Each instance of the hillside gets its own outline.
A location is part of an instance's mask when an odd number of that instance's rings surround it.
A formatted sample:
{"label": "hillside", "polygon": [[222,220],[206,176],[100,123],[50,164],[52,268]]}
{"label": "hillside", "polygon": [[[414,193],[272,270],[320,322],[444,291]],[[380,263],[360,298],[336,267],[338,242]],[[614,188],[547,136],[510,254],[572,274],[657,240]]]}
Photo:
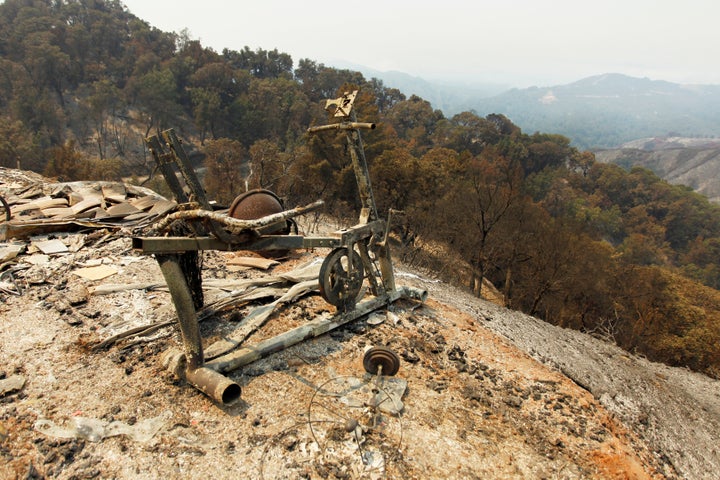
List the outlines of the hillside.
{"label": "hillside", "polygon": [[[575,148],[568,137],[556,133],[526,132],[501,112],[483,116],[468,111],[448,117],[419,95],[406,97],[399,90],[351,70],[336,70],[307,58],[297,61],[277,50],[250,49],[214,51],[183,34],[162,32],[134,16],[117,1],[31,2],[8,0],[0,4],[0,53],[6,75],[0,85],[0,166],[40,172],[56,181],[125,181],[168,194],[145,140],[173,129],[186,149],[192,167],[202,171],[203,189],[216,206],[229,205],[239,194],[256,188],[272,190],[289,205],[306,205],[321,198],[329,212],[341,219],[357,218],[358,184],[348,154],[347,136],[330,129],[307,129],[338,121],[322,108],[357,90],[353,111],[359,120],[376,126],[361,133],[379,217],[392,210],[392,238],[399,258],[479,295],[488,281],[499,291],[505,305],[552,323],[586,332],[603,331],[620,346],[654,360],[720,377],[720,279],[720,208],[685,187],[670,185],[645,169],[627,170],[594,160],[592,153]],[[83,227],[110,217],[140,215],[133,199],[114,205],[115,196],[90,195],[93,209],[78,208],[77,197],[61,190],[28,203],[27,192],[13,193],[13,208],[53,223],[57,214]],[[591,85],[578,85],[577,90],[611,97],[628,79],[606,75]],[[650,87],[672,94],[672,86],[647,81],[638,86],[637,98]]]}
{"label": "hillside", "polygon": [[[181,346],[174,315],[156,260],[132,250],[129,237],[139,231],[129,226],[39,234],[11,244],[22,246],[18,256],[2,264],[2,272],[14,272],[3,280],[0,332],[0,449],[2,478],[157,478],[161,477],[272,478],[289,475],[304,478],[631,478],[703,478],[720,467],[714,436],[720,424],[719,382],[689,371],[651,363],[589,336],[559,328],[462,293],[448,285],[398,265],[398,283],[430,291],[426,304],[405,301],[316,339],[309,340],[240,369],[231,376],[242,386],[242,400],[222,408],[163,368],[163,357]],[[332,402],[337,394],[352,405],[364,396],[357,388],[371,380],[363,373],[362,354],[370,345],[391,347],[402,359],[400,371],[380,385],[382,391],[401,384],[402,415],[383,414],[383,422],[361,433],[361,443],[346,433],[346,407]],[[238,293],[236,284],[291,270],[323,254],[321,250],[293,252],[270,272],[233,267],[235,255],[211,251],[204,254],[203,279],[207,304]],[[335,310],[313,294],[277,311],[248,341],[253,342]],[[202,331],[208,342],[230,335],[241,326],[248,307],[235,307],[205,320]],[[6,188],[38,183],[39,178],[8,169],[0,181]],[[87,277],[83,271],[103,266],[105,277]],[[55,241],[55,253],[43,253],[48,240]]]}
{"label": "hillside", "polygon": [[525,131],[553,132],[569,137],[575,146],[582,148],[613,148],[635,139],[667,135],[672,132],[675,136],[696,137],[717,136],[720,128],[720,85],[684,85],[663,81],[631,77],[619,74],[604,74],[583,79],[570,84],[510,90],[498,96],[474,101],[468,106],[481,115],[502,112]]}
{"label": "hillside", "polygon": [[583,149],[614,148],[640,138],[680,135],[690,136],[703,142],[703,137],[716,137],[720,131],[720,117],[716,114],[720,99],[720,88],[715,85],[687,85],[609,73],[581,79],[569,84],[515,88],[487,82],[453,84],[411,76],[402,72],[380,71],[359,65],[335,62],[340,66],[362,72],[368,78],[376,78],[408,95],[419,95],[449,117],[465,111],[472,111],[482,116],[494,113],[503,113],[526,132],[553,132],[569,137],[574,145]]}
{"label": "hillside", "polygon": [[333,66],[344,69],[348,69],[361,72],[367,78],[373,78],[380,79],[384,84],[398,89],[407,97],[414,95],[418,96],[430,102],[435,109],[439,109],[448,117],[468,110],[479,99],[496,96],[510,89],[508,85],[497,82],[451,82],[436,80],[429,80],[397,71],[381,71],[364,66],[340,61],[333,61]]}
{"label": "hillside", "polygon": [[409,96],[418,94],[449,117],[464,111],[473,111],[482,116],[494,113],[503,113],[526,132],[553,132],[569,137],[575,146],[585,149],[614,148],[639,138],[658,137],[670,134],[700,138],[717,136],[720,129],[720,116],[716,114],[720,99],[720,87],[713,85],[685,85],[664,81],[632,77],[620,74],[604,74],[585,78],[569,84],[520,88],[509,88],[499,84],[482,83],[474,84],[446,84],[408,75],[401,72],[384,72],[357,65],[337,63],[361,72],[369,78],[378,78]]}
{"label": "hillside", "polygon": [[661,137],[645,139],[627,143],[621,149],[607,149],[594,151],[596,160],[605,163],[613,163],[628,169],[637,166],[649,169],[672,184],[685,185],[716,203],[720,202],[720,148],[716,142],[699,139],[690,139],[679,137]]}

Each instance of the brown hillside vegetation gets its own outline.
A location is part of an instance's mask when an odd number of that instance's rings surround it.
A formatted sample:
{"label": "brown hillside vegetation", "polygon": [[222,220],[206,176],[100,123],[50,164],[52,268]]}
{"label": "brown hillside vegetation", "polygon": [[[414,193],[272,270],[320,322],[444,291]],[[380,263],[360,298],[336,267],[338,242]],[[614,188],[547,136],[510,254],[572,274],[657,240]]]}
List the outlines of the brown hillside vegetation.
{"label": "brown hillside vegetation", "polygon": [[[180,346],[174,310],[156,261],[131,250],[132,228],[119,227],[39,234],[7,243],[22,247],[17,257],[2,264],[2,272],[12,270],[12,279],[4,275],[0,318],[0,477],[5,478],[357,478],[703,478],[720,467],[714,436],[720,425],[718,382],[694,373],[650,363],[623,353],[615,346],[491,304],[399,267],[398,283],[429,290],[430,298],[424,305],[406,300],[316,339],[309,340],[240,369],[232,376],[242,387],[242,400],[222,408],[164,368],[163,355]],[[203,276],[206,304],[229,295],[219,284],[266,276],[269,272],[237,267],[236,255],[212,251],[204,253]],[[248,340],[252,343],[336,310],[313,294],[279,310]],[[363,370],[362,353],[370,346],[386,346],[401,356],[401,369],[395,377],[373,378]],[[240,325],[250,306],[219,313],[202,324],[207,342],[224,338]],[[362,423],[371,412],[372,384],[380,393],[398,391],[392,398],[401,415],[385,412],[372,416],[377,421]],[[295,251],[272,271],[273,275],[316,260],[326,251]],[[66,246],[69,251],[46,254],[35,249],[49,239]],[[83,276],[92,267],[102,267],[108,276]],[[361,418],[361,432],[347,418]]]}
{"label": "brown hillside vegetation", "polygon": [[652,303],[653,308],[641,313],[632,336],[636,341],[623,345],[631,351],[637,344],[642,343],[645,351],[656,360],[673,365],[684,365],[697,370],[699,365],[711,365],[707,372],[716,378],[720,378],[720,347],[716,339],[720,337],[720,291],[701,285],[686,278],[661,269],[648,269],[647,277],[655,277],[663,287],[658,293]]}
{"label": "brown hillside vegetation", "polygon": [[621,149],[600,150],[594,153],[597,161],[608,163],[614,163],[626,166],[640,166],[651,170],[671,183],[686,185],[709,198],[714,203],[720,202],[720,183],[718,175],[720,171],[720,150],[715,143],[706,140],[706,144],[695,145],[693,144],[685,145],[692,140],[699,142],[704,139],[656,138],[632,143]]}

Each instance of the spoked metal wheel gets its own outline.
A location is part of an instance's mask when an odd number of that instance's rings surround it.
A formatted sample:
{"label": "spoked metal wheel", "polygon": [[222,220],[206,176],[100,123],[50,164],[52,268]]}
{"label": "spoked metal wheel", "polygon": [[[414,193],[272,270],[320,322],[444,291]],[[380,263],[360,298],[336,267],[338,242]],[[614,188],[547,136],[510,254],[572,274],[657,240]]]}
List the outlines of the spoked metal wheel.
{"label": "spoked metal wheel", "polygon": [[359,253],[344,247],[340,247],[333,250],[324,260],[319,272],[319,284],[321,296],[329,303],[343,310],[351,309],[354,305],[361,288],[364,277],[364,270]]}

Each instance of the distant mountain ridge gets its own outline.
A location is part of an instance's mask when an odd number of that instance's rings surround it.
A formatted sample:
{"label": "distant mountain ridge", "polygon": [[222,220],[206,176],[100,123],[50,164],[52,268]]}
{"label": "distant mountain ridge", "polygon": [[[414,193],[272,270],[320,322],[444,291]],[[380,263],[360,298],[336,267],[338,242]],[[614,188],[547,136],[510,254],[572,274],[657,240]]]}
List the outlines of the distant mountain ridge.
{"label": "distant mountain ridge", "polygon": [[502,93],[512,88],[507,84],[500,82],[483,82],[479,81],[474,83],[451,82],[427,80],[423,78],[398,71],[381,71],[364,66],[341,61],[336,61],[331,64],[337,68],[348,69],[362,73],[364,77],[381,79],[388,88],[396,88],[407,96],[416,95],[430,102],[434,109],[440,109],[447,117],[458,113],[469,110],[469,105],[481,98],[488,98]]}
{"label": "distant mountain ridge", "polygon": [[479,82],[475,85],[441,84],[399,72],[382,72],[364,67],[345,65],[362,72],[365,76],[381,79],[389,87],[397,88],[407,95],[415,94],[425,99],[447,116],[451,116],[462,111],[473,111],[482,117],[495,112],[504,114],[527,133],[540,132],[561,134],[570,138],[574,146],[584,149],[603,148],[615,148],[634,139],[665,136],[700,137],[720,137],[720,85],[679,84],[661,80],[633,77],[617,73],[609,73],[585,78],[569,84],[544,87],[513,88],[502,91],[503,85]]}
{"label": "distant mountain ridge", "polygon": [[634,139],[669,135],[691,137],[713,137],[720,134],[720,85],[684,85],[663,81],[631,77],[620,74],[605,74],[583,79],[567,85],[540,88],[536,87],[520,90],[514,89],[489,99],[480,99],[471,106],[480,115],[499,112],[505,114],[525,131],[532,132],[537,131],[557,133],[568,136],[578,148],[616,147]]}
{"label": "distant mountain ridge", "polygon": [[474,88],[439,84],[400,72],[385,72],[349,65],[346,68],[360,69],[367,78],[379,78],[389,87],[397,88],[407,95],[415,94],[427,100],[447,116],[463,111],[472,110],[483,116],[493,113],[503,113],[527,133],[536,132],[558,133],[570,138],[576,147],[593,150],[598,161],[617,164],[629,169],[635,166],[647,168],[670,183],[686,185],[716,203],[720,203],[720,85],[684,85],[666,81],[632,77],[615,73],[592,76],[566,85],[509,89],[499,94],[492,95],[493,88],[503,88],[499,85],[483,84]]}

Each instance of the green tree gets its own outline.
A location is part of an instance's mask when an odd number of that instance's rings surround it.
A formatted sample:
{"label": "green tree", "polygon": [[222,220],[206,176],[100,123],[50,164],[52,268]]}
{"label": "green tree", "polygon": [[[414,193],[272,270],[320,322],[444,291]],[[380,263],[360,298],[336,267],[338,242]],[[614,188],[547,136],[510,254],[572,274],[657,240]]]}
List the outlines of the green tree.
{"label": "green tree", "polygon": [[418,161],[407,149],[400,148],[386,150],[379,156],[374,159],[370,173],[373,180],[373,189],[375,200],[379,209],[390,208],[404,210],[416,202],[418,190],[417,183],[423,174]]}
{"label": "green tree", "polygon": [[64,107],[64,82],[68,78],[70,70],[70,58],[61,48],[53,43],[52,33],[51,32],[35,32],[29,35],[24,41],[25,59],[23,63],[35,86],[40,89],[49,88],[56,94],[60,104]]}
{"label": "green tree", "polygon": [[62,143],[65,134],[66,116],[62,108],[47,89],[43,90],[36,88],[31,84],[20,81],[14,87],[13,96],[10,102],[10,108],[11,116],[21,122],[33,131],[41,148],[48,148]]}
{"label": "green tree", "polygon": [[[319,103],[325,100],[339,97],[338,88],[345,83],[349,83],[357,85],[363,85],[365,80],[361,73],[348,70],[341,70],[325,66],[309,59],[301,59],[298,64],[297,68],[294,72],[295,79],[300,83],[302,90],[308,98],[311,103]],[[318,114],[322,112],[322,109],[317,109]]]}
{"label": "green tree", "polygon": [[291,166],[292,156],[282,152],[277,144],[265,139],[254,142],[249,151],[249,160],[250,171],[248,177],[250,188],[261,188],[275,190],[289,173]]}
{"label": "green tree", "polygon": [[498,123],[504,126],[501,122],[494,122],[481,117],[471,112],[463,112],[453,116],[449,121],[443,124],[443,128],[438,130],[435,136],[437,144],[453,149],[459,152],[467,151],[473,155],[479,155],[486,146],[498,144],[500,137],[500,131],[498,127]]}
{"label": "green tree", "polygon": [[108,154],[108,147],[112,145],[118,154],[124,153],[124,143],[116,121],[117,110],[121,108],[120,91],[108,78],[92,83],[87,90],[87,101],[82,105],[92,125],[100,159],[105,159]]}
{"label": "green tree", "polygon": [[561,135],[555,134],[547,134],[535,133],[530,138],[530,142],[527,147],[528,153],[524,165],[526,175],[537,172],[539,172],[548,167],[566,166],[574,156],[576,151],[570,144],[570,139]]}
{"label": "green tree", "polygon": [[408,148],[415,154],[424,154],[432,145],[431,140],[437,125],[444,117],[440,110],[433,110],[432,104],[413,94],[409,99],[395,103],[387,112],[385,120],[396,131],[399,138],[407,143]]}
{"label": "green tree", "polygon": [[280,52],[276,49],[268,51],[259,48],[253,52],[249,47],[245,46],[240,52],[227,49],[223,50],[223,56],[230,64],[234,68],[248,70],[255,78],[277,78],[282,77],[291,78],[292,74],[293,62],[291,56],[285,53]]}
{"label": "green tree", "polygon": [[149,72],[139,77],[131,77],[128,87],[134,103],[143,116],[143,121],[145,125],[145,136],[148,136],[151,130],[155,129],[157,133],[171,126],[173,122],[181,113],[177,100],[177,86],[172,72],[168,68],[161,69],[155,68]]}
{"label": "green tree", "polygon": [[384,114],[385,113],[399,102],[406,100],[406,96],[397,88],[389,88],[384,85],[383,81],[376,78],[372,78],[367,83],[363,90],[371,90],[376,101],[376,105],[380,114]]}
{"label": "green tree", "polygon": [[77,150],[75,141],[69,141],[61,146],[54,147],[50,149],[50,158],[44,172],[45,176],[54,177],[63,182],[82,180],[89,178],[90,165],[88,160],[82,153]]}
{"label": "green tree", "polygon": [[231,130],[230,124],[231,106],[249,82],[242,80],[239,72],[233,71],[225,62],[216,62],[207,64],[195,71],[190,80],[191,85],[190,92],[196,126],[200,129],[201,137],[201,144],[203,144],[208,131],[213,139],[217,138],[219,132],[227,132]]}
{"label": "green tree", "polygon": [[473,268],[471,284],[474,293],[479,295],[488,270],[493,261],[490,246],[491,235],[500,222],[504,221],[510,213],[512,207],[522,200],[522,172],[519,164],[488,149],[481,156],[473,158],[466,162],[460,178],[456,179],[454,186],[443,199],[439,201],[440,210],[444,212],[441,232],[447,232],[448,240],[454,244],[464,257],[468,259]]}
{"label": "green tree", "polygon": [[240,97],[234,106],[238,112],[235,116],[235,129],[240,140],[246,145],[251,145],[256,141],[262,139],[268,139],[279,144],[283,150],[287,145],[293,144],[303,137],[310,122],[309,109],[307,98],[294,81],[284,78],[276,79],[251,79],[247,94]]}
{"label": "green tree", "polygon": [[31,169],[39,166],[37,159],[40,155],[38,146],[33,134],[19,121],[15,121],[6,116],[0,116],[0,165],[6,167],[21,169]]}
{"label": "green tree", "polygon": [[209,141],[204,149],[206,157],[204,163],[206,169],[204,184],[208,197],[222,204],[228,204],[239,194],[248,190],[247,178],[247,164],[248,158],[247,151],[239,141],[225,138]]}

